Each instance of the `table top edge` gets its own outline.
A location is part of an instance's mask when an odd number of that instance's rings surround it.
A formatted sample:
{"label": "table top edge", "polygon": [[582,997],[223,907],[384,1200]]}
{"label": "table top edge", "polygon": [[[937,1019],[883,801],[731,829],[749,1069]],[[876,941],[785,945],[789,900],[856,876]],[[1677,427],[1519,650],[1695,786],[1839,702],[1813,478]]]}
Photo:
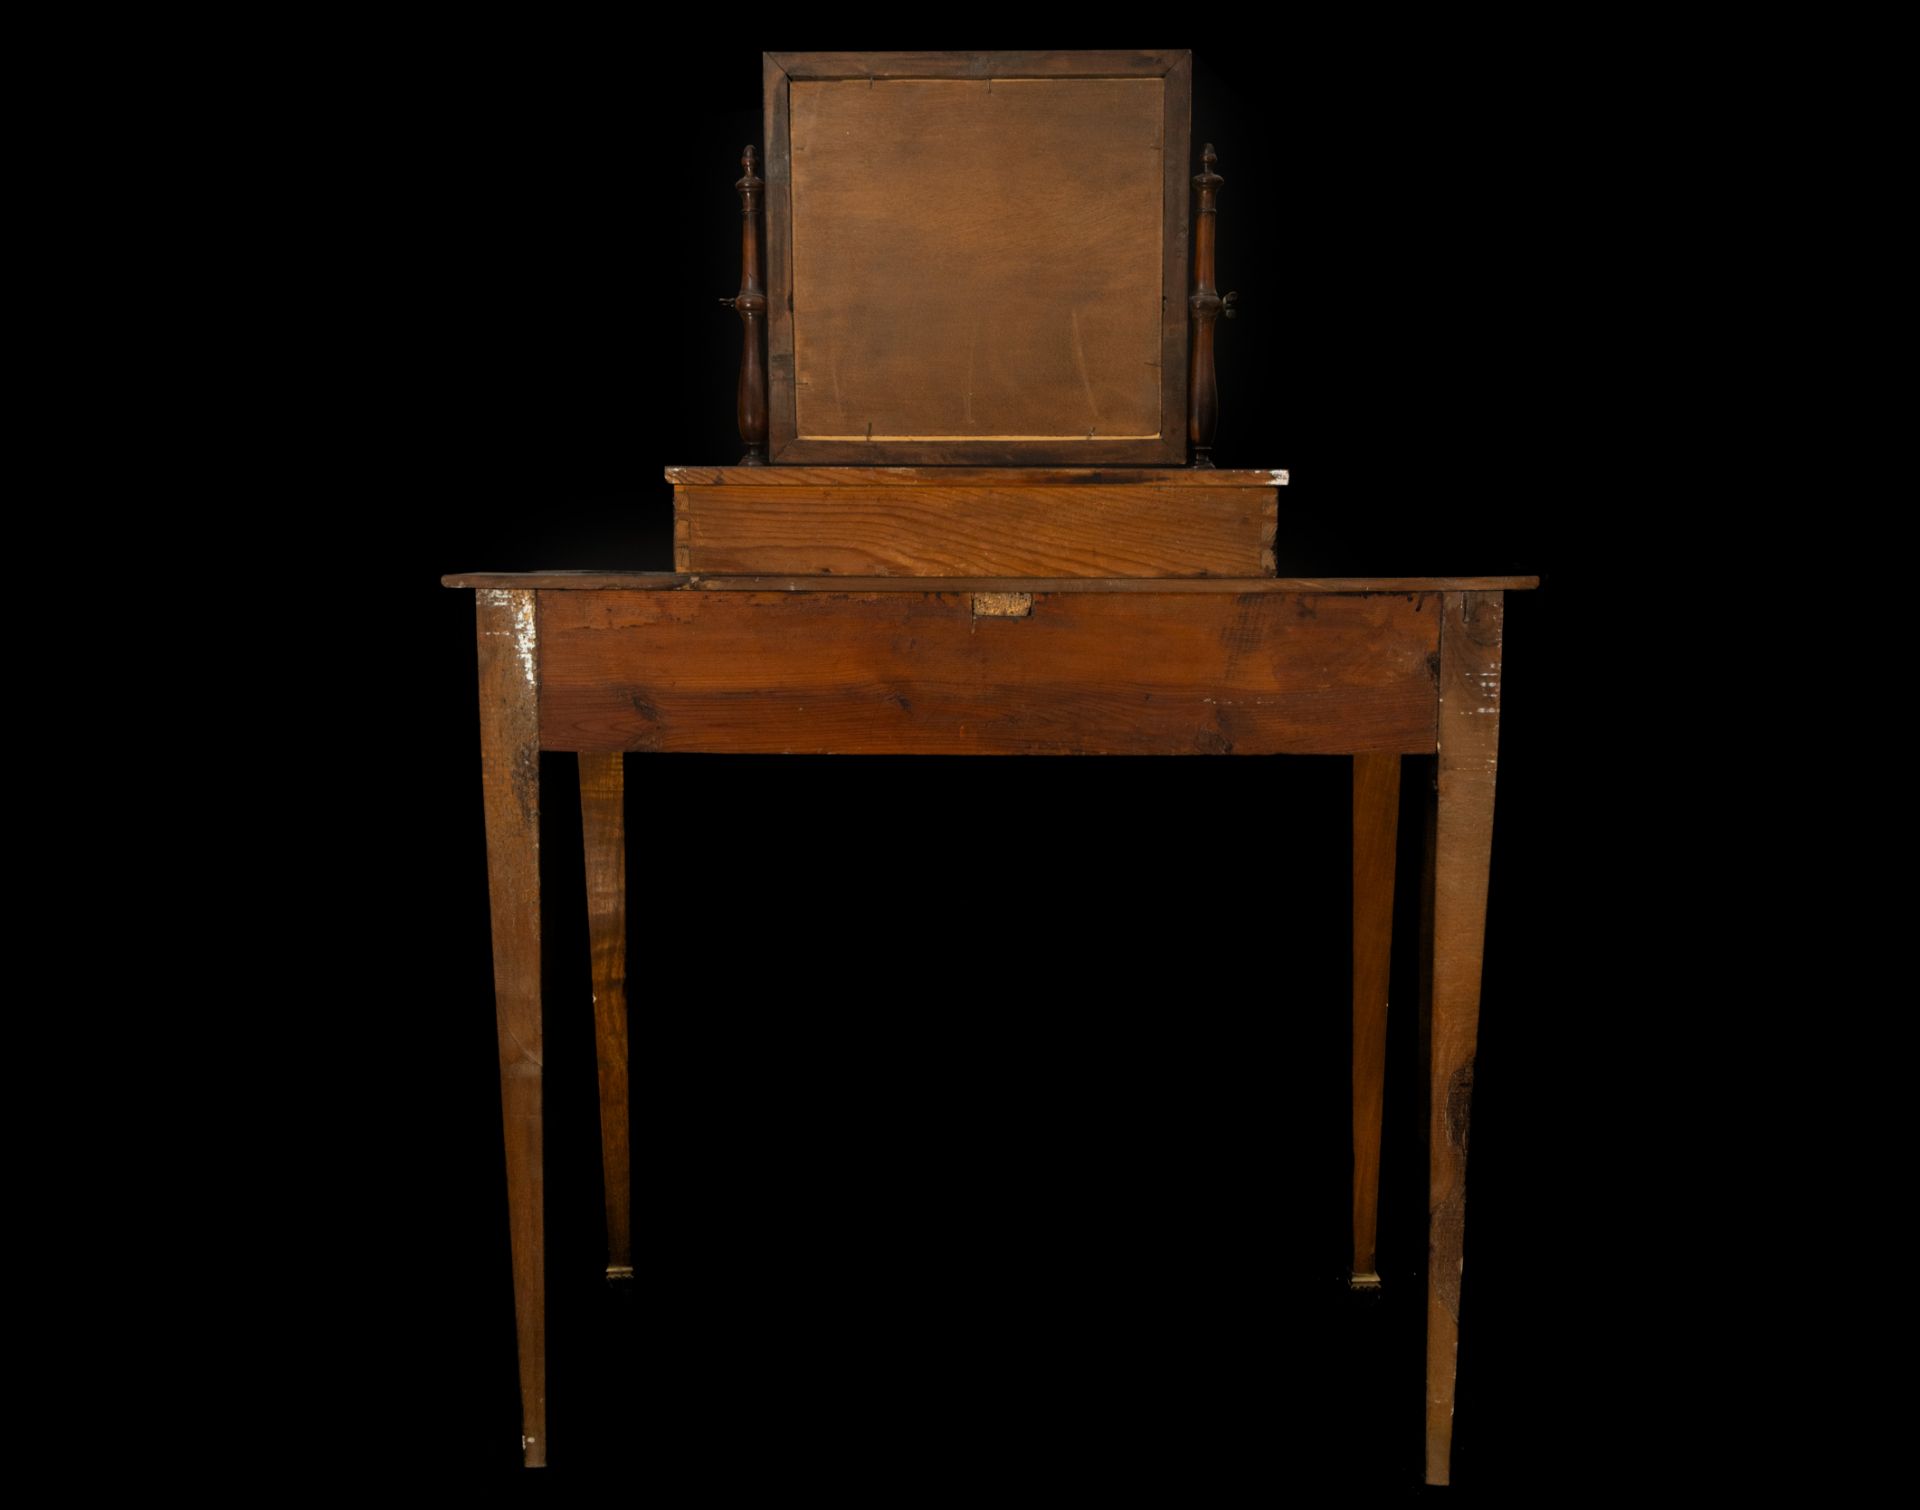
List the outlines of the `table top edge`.
{"label": "table top edge", "polygon": [[541,571],[451,573],[440,577],[441,586],[458,589],[566,591],[693,591],[915,593],[990,592],[1224,593],[1318,593],[1341,594],[1529,590],[1539,587],[1538,575],[1419,577],[1151,577],[1104,578],[873,576],[731,574],[570,569]]}

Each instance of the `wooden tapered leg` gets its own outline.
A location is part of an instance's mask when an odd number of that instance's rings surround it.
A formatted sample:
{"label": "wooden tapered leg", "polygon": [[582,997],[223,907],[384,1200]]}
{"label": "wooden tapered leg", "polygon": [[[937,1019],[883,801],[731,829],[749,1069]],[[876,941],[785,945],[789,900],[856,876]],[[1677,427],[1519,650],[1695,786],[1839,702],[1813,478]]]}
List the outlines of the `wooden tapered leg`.
{"label": "wooden tapered leg", "polygon": [[[1436,762],[1429,765],[1424,777],[1422,866],[1420,876],[1418,959],[1418,1064],[1423,1067],[1423,1076],[1431,1070],[1433,924],[1438,778]],[[1423,1160],[1430,1150],[1430,1108],[1427,1083],[1423,1077],[1420,1090],[1420,1115],[1417,1121],[1418,1145]]]}
{"label": "wooden tapered leg", "polygon": [[613,753],[580,753],[579,762],[599,1081],[608,1256],[606,1272],[609,1281],[630,1281],[633,1277],[630,1229],[628,1059],[625,965],[626,943],[623,754]]}
{"label": "wooden tapered leg", "polygon": [[1433,1485],[1450,1483],[1463,1256],[1465,1179],[1491,848],[1498,735],[1503,597],[1500,592],[1451,592],[1443,595],[1438,734],[1438,785],[1433,866],[1429,1115],[1430,1219],[1428,1285],[1426,1480]]}
{"label": "wooden tapered leg", "polygon": [[1380,1283],[1375,1257],[1384,1097],[1389,973],[1401,756],[1397,754],[1363,754],[1353,757],[1352,1095],[1353,1131],[1353,1241],[1349,1283],[1352,1289],[1379,1289]]}
{"label": "wooden tapered leg", "polygon": [[546,1398],[541,959],[540,954],[538,665],[535,591],[480,589],[476,591],[483,775],[503,1118],[521,1394],[523,1462],[532,1468],[546,1464]]}

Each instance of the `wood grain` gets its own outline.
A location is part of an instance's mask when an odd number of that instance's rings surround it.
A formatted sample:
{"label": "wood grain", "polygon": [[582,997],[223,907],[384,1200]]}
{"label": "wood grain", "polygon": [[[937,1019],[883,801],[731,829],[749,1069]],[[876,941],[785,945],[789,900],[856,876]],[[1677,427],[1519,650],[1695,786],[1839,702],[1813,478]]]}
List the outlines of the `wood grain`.
{"label": "wood grain", "polygon": [[1418,912],[1418,1039],[1417,1062],[1422,1068],[1417,1127],[1417,1140],[1423,1164],[1427,1161],[1430,1149],[1430,1108],[1426,1071],[1432,1064],[1431,1048],[1434,891],[1437,843],[1437,761],[1428,761],[1422,776],[1422,855]]}
{"label": "wood grain", "polygon": [[1024,460],[1177,464],[1185,462],[1187,175],[1191,104],[1191,55],[1170,53],[767,54],[763,68],[768,141],[768,262],[772,308],[769,360],[773,457],[782,464],[907,461],[1016,464]]}
{"label": "wood grain", "polygon": [[1161,317],[1162,382],[1161,407],[1165,461],[1176,465],[1191,460],[1184,428],[1187,416],[1189,371],[1183,357],[1188,335],[1188,310],[1181,306],[1187,291],[1192,236],[1188,174],[1190,153],[1192,65],[1190,53],[1180,52],[1166,76],[1162,190],[1166,240],[1162,261]]}
{"label": "wood grain", "polygon": [[790,78],[771,52],[763,54],[763,122],[766,138],[764,207],[769,308],[768,337],[769,429],[770,458],[777,461],[794,440],[794,417],[791,236],[792,214],[790,173],[791,147],[789,100]]}
{"label": "wood grain", "polygon": [[1440,648],[1437,799],[1432,934],[1429,1114],[1429,1220],[1426,1477],[1431,1484],[1449,1483],[1463,1267],[1465,1182],[1493,824],[1499,717],[1503,599],[1500,593],[1445,593]]}
{"label": "wood grain", "polygon": [[796,79],[962,78],[978,80],[1072,75],[1157,76],[1190,64],[1191,51],[1183,50],[1048,50],[847,52],[770,52],[763,54],[769,65]]}
{"label": "wood grain", "polygon": [[1377,1220],[1380,1178],[1396,842],[1401,759],[1398,755],[1355,755],[1352,774],[1352,1010],[1353,1236],[1349,1283],[1355,1288],[1378,1288],[1380,1281],[1376,1259]]}
{"label": "wood grain", "polygon": [[1245,576],[1271,569],[1278,488],[1188,488],[1166,485],[1064,486],[962,486],[678,487],[675,496],[677,565],[696,572],[867,575],[1012,575],[1118,577]]}
{"label": "wood grain", "polygon": [[607,1241],[607,1275],[610,1280],[632,1278],[628,1019],[626,988],[626,887],[623,754],[612,752],[580,754],[579,767],[598,1073]]}
{"label": "wood grain", "polygon": [[543,599],[541,725],[548,749],[763,753],[1160,754],[1423,752],[1432,749],[1439,599],[1431,594],[1332,596],[1269,594],[1034,594],[1030,613],[1019,619],[975,616],[969,592],[563,593]]}
{"label": "wood grain", "polygon": [[483,589],[476,593],[482,769],[495,978],[496,1011],[523,1427],[522,1446],[526,1466],[543,1466],[546,1460],[546,1320],[544,1214],[543,1054],[539,856],[539,767],[537,594],[530,590]]}
{"label": "wood grain", "polygon": [[823,441],[1083,440],[1094,435],[1150,440],[1159,436],[1162,80],[925,80],[796,82],[791,89],[794,345],[798,436]]}
{"label": "wood grain", "polygon": [[737,466],[671,465],[664,468],[665,479],[676,486],[716,486],[738,484],[757,486],[942,486],[987,485],[1001,487],[1141,484],[1157,486],[1175,483],[1182,487],[1260,487],[1288,485],[1289,471],[1282,469],[1212,469],[1202,472],[1178,471],[1163,467],[1025,465],[993,467],[937,466],[868,466],[788,465],[762,470]]}
{"label": "wood grain", "polygon": [[504,573],[474,572],[449,574],[440,578],[443,587],[533,589],[556,592],[573,591],[846,593],[850,591],[886,593],[1013,591],[1057,593],[1235,595],[1253,593],[1301,593],[1335,595],[1401,594],[1430,592],[1516,590],[1538,587],[1538,577],[1305,578],[1259,577],[1187,579],[986,577],[946,578],[839,577],[816,575],[713,575],[659,572],[610,572],[591,569]]}

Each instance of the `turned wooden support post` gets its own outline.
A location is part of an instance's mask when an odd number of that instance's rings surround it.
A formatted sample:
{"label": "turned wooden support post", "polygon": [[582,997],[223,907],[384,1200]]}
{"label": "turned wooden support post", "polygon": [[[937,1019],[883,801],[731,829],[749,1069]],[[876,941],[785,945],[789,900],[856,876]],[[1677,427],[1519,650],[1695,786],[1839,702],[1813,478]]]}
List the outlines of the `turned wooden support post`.
{"label": "turned wooden support post", "polygon": [[756,149],[750,144],[745,147],[741,161],[745,172],[734,184],[742,199],[742,285],[738,296],[721,298],[720,303],[738,311],[743,324],[743,347],[737,399],[737,420],[746,451],[741,465],[764,465],[767,461],[768,411],[767,378],[764,354],[767,300],[763,282],[759,221],[764,180],[755,173]]}
{"label": "turned wooden support post", "polygon": [[1213,336],[1215,321],[1222,315],[1232,319],[1237,295],[1232,292],[1223,297],[1215,291],[1215,231],[1217,192],[1224,179],[1212,170],[1217,158],[1211,143],[1203,149],[1203,171],[1192,178],[1199,198],[1196,213],[1193,266],[1194,290],[1190,297],[1191,321],[1189,392],[1189,435],[1192,467],[1212,468],[1211,451],[1218,422],[1218,395],[1214,369]]}

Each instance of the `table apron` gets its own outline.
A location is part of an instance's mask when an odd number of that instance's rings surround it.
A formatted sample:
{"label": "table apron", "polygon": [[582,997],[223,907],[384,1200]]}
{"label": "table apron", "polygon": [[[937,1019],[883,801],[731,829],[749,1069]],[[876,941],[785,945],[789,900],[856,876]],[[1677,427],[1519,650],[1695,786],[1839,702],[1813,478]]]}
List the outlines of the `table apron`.
{"label": "table apron", "polygon": [[1433,753],[1436,740],[1441,593],[1035,592],[1024,615],[965,592],[759,592],[540,590],[534,597],[540,748],[577,751],[887,754],[1122,754]]}

